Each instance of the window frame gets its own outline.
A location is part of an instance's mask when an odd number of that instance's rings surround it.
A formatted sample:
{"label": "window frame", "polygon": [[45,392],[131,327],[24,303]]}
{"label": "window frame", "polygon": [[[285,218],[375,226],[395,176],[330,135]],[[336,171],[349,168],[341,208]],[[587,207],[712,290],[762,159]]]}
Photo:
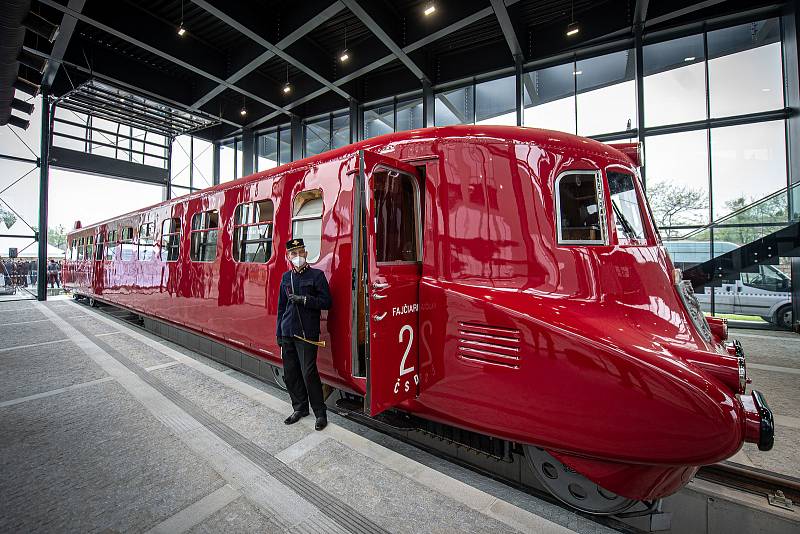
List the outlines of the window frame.
{"label": "window frame", "polygon": [[[142,253],[143,251],[142,247],[150,247],[154,252],[156,244],[155,221],[148,221],[139,225],[138,238],[136,241],[137,251],[136,257],[138,261],[148,261],[148,259],[143,257]],[[142,239],[149,240],[149,242],[142,243]],[[152,254],[149,260],[153,259],[154,254]]]}
{"label": "window frame", "polygon": [[[161,233],[158,241],[159,247],[159,252],[158,256],[160,260],[169,263],[174,263],[180,260],[182,229],[182,221],[180,217],[167,217],[161,221]],[[164,241],[165,238],[170,239],[172,236],[176,236],[174,247],[177,247],[177,253],[175,259],[169,259],[169,252],[173,247],[169,241],[165,248]],[[177,232],[164,232],[164,225],[172,221],[177,221]],[[166,251],[166,258],[165,255],[165,249]]]}
{"label": "window frame", "polygon": [[118,230],[116,227],[115,229],[106,231],[107,236],[105,243],[105,249],[104,261],[114,261],[117,257],[118,234]]}
{"label": "window frame", "polygon": [[[294,225],[295,221],[306,221],[319,219],[320,223],[320,249],[317,256],[314,258],[307,258],[307,262],[310,264],[319,260],[322,255],[322,220],[325,214],[325,207],[324,194],[322,188],[315,188],[300,191],[293,196],[292,202],[291,233],[292,239],[296,238],[294,231]],[[319,217],[303,216],[296,216],[295,211],[300,209],[296,207],[296,204],[299,196],[310,193],[318,193],[318,197],[322,204],[322,209]],[[316,197],[312,199],[313,201]]]}
{"label": "window frame", "polygon": [[[598,169],[593,170],[589,169],[577,169],[573,170],[565,170],[559,173],[554,182],[554,189],[553,187],[556,225],[556,242],[558,246],[608,246],[608,239],[607,220],[605,204],[605,188],[601,171]],[[600,227],[601,240],[574,240],[562,239],[562,234],[560,188],[561,180],[567,175],[580,175],[589,175],[594,176],[595,182],[595,192],[597,197],[598,215],[598,220]]]}
{"label": "window frame", "polygon": [[[134,237],[134,226],[120,226],[120,233],[119,244],[121,245],[119,257],[121,261],[133,261],[138,258],[138,246]],[[136,252],[131,255],[128,259],[125,258],[123,253],[125,244],[136,246]],[[126,238],[125,235],[128,229],[130,237]]]}
{"label": "window frame", "polygon": [[105,243],[106,231],[99,231],[95,238],[94,261],[104,261],[105,253]]}
{"label": "window frame", "polygon": [[[191,262],[198,263],[215,263],[219,257],[219,244],[220,218],[218,209],[209,209],[194,213],[190,221],[190,245],[189,258]],[[195,259],[195,255],[194,234],[199,233],[207,235],[212,231],[217,231],[217,237],[214,243],[214,258],[210,260]],[[215,213],[217,217],[217,226],[213,227],[205,227],[194,229],[194,223],[195,217],[201,216],[201,226],[203,223],[203,216],[210,213]],[[208,246],[207,239],[198,243],[198,252]]]}
{"label": "window frame", "polygon": [[[262,265],[266,265],[273,258],[274,238],[274,228],[275,204],[272,199],[266,198],[244,202],[237,204],[234,210],[232,243],[233,249],[232,259],[236,263]],[[269,202],[272,206],[272,219],[266,222],[238,223],[239,217],[239,210],[244,206],[249,205],[253,205],[265,202]],[[240,260],[241,248],[242,244],[263,243],[261,242],[270,244],[266,249],[267,255],[264,262]],[[239,241],[237,233],[241,228],[268,225],[270,238],[266,239],[250,240]]]}

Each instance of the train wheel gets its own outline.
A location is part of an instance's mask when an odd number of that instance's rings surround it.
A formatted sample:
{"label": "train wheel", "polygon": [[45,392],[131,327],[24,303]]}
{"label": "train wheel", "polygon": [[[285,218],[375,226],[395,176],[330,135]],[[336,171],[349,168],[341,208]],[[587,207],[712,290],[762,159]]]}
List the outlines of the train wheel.
{"label": "train wheel", "polygon": [[278,367],[276,366],[272,366],[272,371],[274,380],[276,384],[283,390],[288,391],[285,381],[283,368]]}
{"label": "train wheel", "polygon": [[530,466],[547,490],[557,498],[566,504],[583,512],[600,515],[609,515],[621,513],[629,509],[640,501],[621,497],[599,486],[585,477],[561,463],[545,451],[537,447],[525,445],[525,454]]}

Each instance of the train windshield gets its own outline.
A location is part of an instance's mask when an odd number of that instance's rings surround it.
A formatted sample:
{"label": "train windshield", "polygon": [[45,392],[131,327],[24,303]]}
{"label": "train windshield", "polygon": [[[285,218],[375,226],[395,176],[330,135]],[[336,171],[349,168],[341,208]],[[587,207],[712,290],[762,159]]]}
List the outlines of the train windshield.
{"label": "train windshield", "polygon": [[634,179],[631,174],[614,171],[609,171],[607,175],[614,219],[620,243],[627,244],[638,244],[645,241],[645,235],[638,196],[634,184]]}

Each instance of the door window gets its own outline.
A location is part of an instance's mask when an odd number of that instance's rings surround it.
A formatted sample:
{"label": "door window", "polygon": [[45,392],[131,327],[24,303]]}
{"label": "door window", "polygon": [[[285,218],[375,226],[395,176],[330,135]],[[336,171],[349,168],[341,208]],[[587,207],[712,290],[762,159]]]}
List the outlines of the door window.
{"label": "door window", "polygon": [[292,238],[303,238],[308,255],[307,261],[311,263],[319,259],[321,247],[321,236],[323,207],[322,192],[318,190],[301,192],[295,198],[292,225]]}
{"label": "door window", "polygon": [[380,170],[373,173],[374,186],[376,262],[380,263],[395,262],[415,262],[420,260],[419,215],[419,196],[417,183],[415,177],[392,170]]}
{"label": "door window", "polygon": [[605,244],[605,218],[602,200],[602,188],[598,171],[569,171],[556,178],[556,207],[558,240],[559,244]]}
{"label": "door window", "polygon": [[754,273],[742,272],[741,275],[742,284],[759,289],[776,292],[781,291],[788,291],[788,284],[784,281],[788,279],[781,272],[768,265],[761,265],[759,271]]}

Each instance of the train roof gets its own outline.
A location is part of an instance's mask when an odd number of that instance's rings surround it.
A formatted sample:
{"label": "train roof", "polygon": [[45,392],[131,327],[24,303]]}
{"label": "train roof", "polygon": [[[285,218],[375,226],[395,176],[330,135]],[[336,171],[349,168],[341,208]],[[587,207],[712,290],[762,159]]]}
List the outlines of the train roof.
{"label": "train roof", "polygon": [[256,173],[161,202],[94,223],[69,231],[72,233],[102,225],[115,220],[150,210],[179,201],[185,201],[208,193],[227,189],[261,179],[267,176],[277,177],[294,170],[310,167],[321,163],[350,156],[360,150],[371,150],[380,153],[391,147],[403,144],[428,142],[433,143],[444,140],[460,140],[466,143],[477,143],[501,140],[521,144],[529,144],[559,152],[570,151],[599,156],[626,164],[631,164],[631,160],[622,152],[610,145],[591,139],[559,131],[520,126],[488,125],[454,125],[407,130],[386,134],[351,144]]}

